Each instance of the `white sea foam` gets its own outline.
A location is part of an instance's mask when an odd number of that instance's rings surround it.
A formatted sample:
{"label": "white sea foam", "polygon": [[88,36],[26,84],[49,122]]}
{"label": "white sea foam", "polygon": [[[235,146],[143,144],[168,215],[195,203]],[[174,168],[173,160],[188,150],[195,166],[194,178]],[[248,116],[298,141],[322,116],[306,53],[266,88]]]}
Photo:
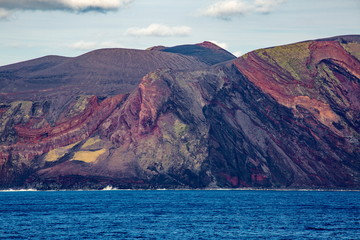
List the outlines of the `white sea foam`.
{"label": "white sea foam", "polygon": [[33,188],[25,189],[15,189],[9,188],[11,189],[0,190],[0,192],[26,192],[29,191],[27,192],[39,191],[36,189],[31,189]]}
{"label": "white sea foam", "polygon": [[116,188],[115,188],[110,185],[107,186],[101,190],[109,191],[112,190],[120,190]]}

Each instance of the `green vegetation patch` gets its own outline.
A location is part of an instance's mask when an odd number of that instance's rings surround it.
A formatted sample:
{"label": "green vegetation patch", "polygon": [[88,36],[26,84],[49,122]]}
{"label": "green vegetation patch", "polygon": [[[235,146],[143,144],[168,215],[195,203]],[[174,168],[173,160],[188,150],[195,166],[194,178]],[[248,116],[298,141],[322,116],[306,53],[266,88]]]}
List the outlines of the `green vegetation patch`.
{"label": "green vegetation patch", "polygon": [[356,42],[351,42],[344,44],[345,43],[341,43],[342,47],[349,53],[353,56],[357,58],[357,60],[359,60],[360,62],[360,44]]}
{"label": "green vegetation patch", "polygon": [[279,65],[282,68],[289,72],[294,79],[299,80],[304,73],[303,69],[310,68],[306,64],[307,59],[310,55],[310,51],[309,48],[310,42],[302,42],[304,43],[299,43],[270,48],[257,50],[256,53],[262,58],[268,62]]}
{"label": "green vegetation patch", "polygon": [[73,117],[81,113],[85,110],[89,103],[89,100],[90,96],[86,96],[87,95],[83,96],[79,96],[76,101],[76,102],[71,108],[67,114],[67,117]]}
{"label": "green vegetation patch", "polygon": [[183,136],[187,132],[189,128],[188,125],[184,124],[184,123],[177,119],[176,119],[174,123],[174,131],[176,136]]}

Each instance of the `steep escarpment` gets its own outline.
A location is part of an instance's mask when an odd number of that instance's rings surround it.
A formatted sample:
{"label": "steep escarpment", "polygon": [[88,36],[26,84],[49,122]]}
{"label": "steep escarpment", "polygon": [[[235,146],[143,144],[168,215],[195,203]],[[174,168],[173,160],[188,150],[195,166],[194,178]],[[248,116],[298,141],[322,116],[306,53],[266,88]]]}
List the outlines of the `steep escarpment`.
{"label": "steep escarpment", "polygon": [[356,187],[359,183],[359,152],[358,133],[354,130],[343,135],[338,135],[325,125],[318,121],[312,113],[298,105],[297,110],[301,111],[301,116],[263,92],[243,75],[234,67],[232,73],[235,80],[237,75],[238,82],[234,82],[231,87],[221,89],[218,93],[215,103],[209,105],[205,113],[211,124],[210,134],[212,138],[210,145],[210,160],[214,168],[211,172],[218,173],[218,181],[228,186],[303,187]]}
{"label": "steep escarpment", "polygon": [[[1,187],[25,186],[43,189],[76,188],[102,188],[108,185],[124,188],[175,188],[234,187],[299,188],[360,188],[359,99],[360,91],[358,50],[360,45],[358,36],[304,42],[272,48],[256,50],[237,59],[210,67],[202,64],[191,68],[151,70],[144,75],[134,90],[121,94],[92,92],[88,94],[77,95],[71,92],[70,96],[56,101],[56,90],[34,91],[40,97],[15,101],[17,92],[2,94],[8,97],[0,104],[0,163]],[[206,42],[198,46],[210,49],[216,48]],[[51,61],[50,65],[62,64],[62,58]]]}
{"label": "steep escarpment", "polygon": [[[285,108],[291,114],[282,116],[285,111],[278,112],[277,117],[281,119],[277,126],[284,126],[282,134],[275,137],[281,150],[291,162],[285,162],[273,165],[293,166],[302,170],[287,170],[283,173],[295,173],[290,178],[294,178],[293,182],[300,182],[300,185],[325,185],[330,184],[347,186],[352,185],[357,186],[359,178],[359,115],[360,111],[359,60],[356,55],[355,46],[359,46],[359,40],[348,42],[342,38],[338,38],[334,41],[329,41],[325,39],[320,41],[306,42],[274,48],[265,49],[252,52],[238,59],[234,63],[237,69],[265,95],[276,101],[278,105]],[[278,160],[282,159],[281,154],[277,153]],[[270,108],[269,103],[265,108]],[[299,172],[302,176],[296,176]]]}

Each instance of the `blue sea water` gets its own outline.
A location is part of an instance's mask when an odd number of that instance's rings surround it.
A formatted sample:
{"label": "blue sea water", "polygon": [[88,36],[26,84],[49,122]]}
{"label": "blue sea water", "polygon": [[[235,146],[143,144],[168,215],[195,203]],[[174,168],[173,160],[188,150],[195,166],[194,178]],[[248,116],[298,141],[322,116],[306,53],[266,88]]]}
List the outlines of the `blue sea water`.
{"label": "blue sea water", "polygon": [[5,239],[360,239],[360,192],[306,191],[204,191],[197,190],[158,191],[123,190],[119,191],[63,191],[45,192],[41,191],[27,192],[0,192],[0,238]]}

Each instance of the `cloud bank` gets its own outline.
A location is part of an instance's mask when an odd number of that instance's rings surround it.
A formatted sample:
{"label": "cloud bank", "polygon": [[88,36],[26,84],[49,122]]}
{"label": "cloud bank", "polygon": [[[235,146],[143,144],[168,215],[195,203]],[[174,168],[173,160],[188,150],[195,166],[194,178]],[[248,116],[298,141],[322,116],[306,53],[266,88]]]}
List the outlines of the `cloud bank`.
{"label": "cloud bank", "polygon": [[170,26],[159,24],[152,24],[147,27],[143,28],[129,28],[126,32],[127,34],[135,36],[151,36],[160,37],[179,36],[186,36],[190,35],[191,31],[191,28],[187,26]]}
{"label": "cloud bank", "polygon": [[101,12],[114,11],[131,3],[134,0],[0,0],[0,6],[1,11],[23,10],[33,10],[50,11],[57,10],[75,12],[80,12],[97,11]]}
{"label": "cloud bank", "polygon": [[215,3],[209,6],[204,10],[202,11],[202,15],[218,17],[225,19],[230,19],[235,16],[242,15],[255,12],[256,13],[261,13],[265,14],[269,13],[275,9],[279,5],[285,2],[287,0],[255,0],[251,1],[237,0],[223,0]]}

